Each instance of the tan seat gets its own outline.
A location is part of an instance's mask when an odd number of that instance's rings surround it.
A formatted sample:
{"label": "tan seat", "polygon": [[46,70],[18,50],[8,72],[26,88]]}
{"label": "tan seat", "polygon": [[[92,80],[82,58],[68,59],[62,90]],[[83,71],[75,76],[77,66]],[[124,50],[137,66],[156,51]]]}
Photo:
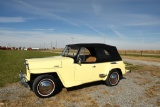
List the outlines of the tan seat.
{"label": "tan seat", "polygon": [[93,56],[89,56],[86,60],[86,62],[96,62],[96,57]]}

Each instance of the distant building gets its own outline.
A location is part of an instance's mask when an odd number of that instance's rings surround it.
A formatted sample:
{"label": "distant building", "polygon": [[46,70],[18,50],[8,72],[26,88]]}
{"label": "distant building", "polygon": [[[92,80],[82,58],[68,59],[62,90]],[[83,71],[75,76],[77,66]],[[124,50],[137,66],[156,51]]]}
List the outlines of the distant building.
{"label": "distant building", "polygon": [[40,48],[34,48],[28,47],[30,48],[20,47],[10,47],[0,46],[0,50],[40,50]]}
{"label": "distant building", "polygon": [[27,50],[32,50],[31,46],[30,48],[27,48]]}
{"label": "distant building", "polygon": [[25,48],[23,49],[27,51],[27,48]]}
{"label": "distant building", "polygon": [[11,47],[7,47],[6,50],[11,50]]}
{"label": "distant building", "polygon": [[11,47],[11,50],[15,50],[15,47]]}
{"label": "distant building", "polygon": [[32,48],[32,50],[40,50],[40,48]]}

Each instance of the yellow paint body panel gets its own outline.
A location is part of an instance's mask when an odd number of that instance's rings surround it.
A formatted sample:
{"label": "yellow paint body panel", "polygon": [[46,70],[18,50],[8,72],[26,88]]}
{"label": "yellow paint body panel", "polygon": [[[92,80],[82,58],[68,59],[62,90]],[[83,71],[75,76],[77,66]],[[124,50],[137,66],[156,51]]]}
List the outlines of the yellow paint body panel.
{"label": "yellow paint body panel", "polygon": [[[59,77],[62,83],[65,87],[70,87],[75,86],[86,83],[96,81],[102,80],[105,81],[109,73],[112,69],[120,69],[123,75],[124,73],[125,75],[125,66],[123,62],[124,61],[116,61],[116,64],[111,64],[112,62],[94,63],[87,63],[83,64],[74,63],[74,61],[72,58],[59,56],[55,56],[53,57],[43,58],[25,59],[27,60],[26,63],[28,64],[29,70],[26,66],[26,78],[29,82],[30,81],[31,75],[34,74],[43,74],[52,73],[56,72]],[[105,74],[106,76],[102,78],[102,77],[99,76],[99,74]]]}

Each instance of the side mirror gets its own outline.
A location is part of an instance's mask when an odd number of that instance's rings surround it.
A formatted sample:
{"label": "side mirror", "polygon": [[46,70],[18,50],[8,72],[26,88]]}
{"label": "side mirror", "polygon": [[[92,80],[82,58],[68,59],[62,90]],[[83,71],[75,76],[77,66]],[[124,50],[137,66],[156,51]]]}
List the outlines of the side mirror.
{"label": "side mirror", "polygon": [[81,65],[81,58],[78,59],[78,64]]}

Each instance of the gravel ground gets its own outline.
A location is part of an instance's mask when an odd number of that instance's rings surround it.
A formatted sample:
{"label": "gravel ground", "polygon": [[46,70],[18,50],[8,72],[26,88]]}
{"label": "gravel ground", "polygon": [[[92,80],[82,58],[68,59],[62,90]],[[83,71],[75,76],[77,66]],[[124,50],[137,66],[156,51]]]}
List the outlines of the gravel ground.
{"label": "gravel ground", "polygon": [[152,66],[156,66],[160,67],[160,62],[156,62],[146,61],[137,60],[129,59],[123,59],[123,61],[133,64],[138,65],[145,65]]}
{"label": "gravel ground", "polygon": [[[64,107],[145,107],[159,107],[160,105],[160,75],[152,75],[154,74],[150,71],[154,71],[159,72],[160,68],[158,67],[148,67],[147,65],[147,69],[141,69],[132,71],[132,73],[128,73],[126,74],[124,79],[121,80],[117,86],[111,87],[105,86],[102,82],[98,82],[87,84],[81,86],[75,87],[69,89],[63,88],[57,95],[50,98],[44,99],[39,98],[31,91],[29,89],[22,86],[18,83],[12,84],[2,88],[0,88],[0,107],[32,107]],[[134,62],[133,60],[132,63]]]}

